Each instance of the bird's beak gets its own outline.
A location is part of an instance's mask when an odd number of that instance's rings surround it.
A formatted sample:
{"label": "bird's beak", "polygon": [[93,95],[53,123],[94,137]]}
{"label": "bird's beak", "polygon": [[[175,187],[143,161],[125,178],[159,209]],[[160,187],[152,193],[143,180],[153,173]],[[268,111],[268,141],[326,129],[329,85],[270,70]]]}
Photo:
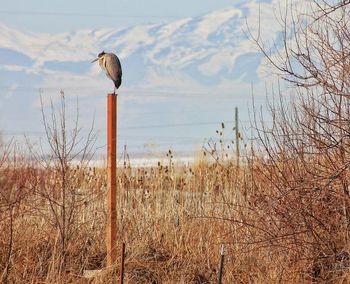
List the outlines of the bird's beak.
{"label": "bird's beak", "polygon": [[97,58],[92,61],[90,62],[92,63],[96,62],[99,58]]}

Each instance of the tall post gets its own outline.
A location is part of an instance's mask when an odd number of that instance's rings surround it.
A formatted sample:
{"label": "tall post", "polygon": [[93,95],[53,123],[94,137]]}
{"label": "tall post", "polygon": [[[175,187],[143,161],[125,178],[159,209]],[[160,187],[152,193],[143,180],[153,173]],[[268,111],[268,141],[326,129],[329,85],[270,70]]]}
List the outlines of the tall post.
{"label": "tall post", "polygon": [[238,107],[235,107],[235,126],[236,150],[236,161],[237,167],[239,167],[240,157],[240,150],[239,143],[240,135],[239,131],[238,114]]}
{"label": "tall post", "polygon": [[116,151],[117,147],[117,114],[117,94],[108,94],[107,99],[107,189],[108,191],[107,196],[107,223],[106,230],[107,228],[106,236],[107,258],[107,266],[112,266],[115,262],[117,257],[116,244],[116,233],[117,229],[116,224],[117,219],[116,202],[116,174],[117,168],[116,159],[117,155]]}

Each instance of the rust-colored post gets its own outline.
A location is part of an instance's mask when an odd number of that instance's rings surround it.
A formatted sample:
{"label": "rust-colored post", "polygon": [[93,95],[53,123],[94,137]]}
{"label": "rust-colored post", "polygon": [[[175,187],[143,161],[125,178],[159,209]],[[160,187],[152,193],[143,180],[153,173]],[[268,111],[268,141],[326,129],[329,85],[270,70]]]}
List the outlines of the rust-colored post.
{"label": "rust-colored post", "polygon": [[117,219],[116,202],[116,173],[117,169],[116,160],[117,155],[116,151],[117,147],[117,118],[116,114],[117,110],[117,94],[108,94],[107,103],[107,188],[108,192],[107,203],[107,233],[106,237],[107,255],[107,266],[112,266],[115,262],[117,257],[116,244],[116,233],[117,229],[116,224]]}

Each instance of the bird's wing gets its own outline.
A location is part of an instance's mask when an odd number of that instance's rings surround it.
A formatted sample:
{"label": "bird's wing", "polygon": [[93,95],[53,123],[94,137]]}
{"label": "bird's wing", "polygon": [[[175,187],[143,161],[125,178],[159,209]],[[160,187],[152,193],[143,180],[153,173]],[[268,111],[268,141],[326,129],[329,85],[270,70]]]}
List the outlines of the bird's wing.
{"label": "bird's wing", "polygon": [[105,68],[107,76],[115,82],[119,82],[121,81],[122,71],[121,65],[119,60],[117,56],[115,54],[111,53],[110,53],[106,55],[105,66]]}

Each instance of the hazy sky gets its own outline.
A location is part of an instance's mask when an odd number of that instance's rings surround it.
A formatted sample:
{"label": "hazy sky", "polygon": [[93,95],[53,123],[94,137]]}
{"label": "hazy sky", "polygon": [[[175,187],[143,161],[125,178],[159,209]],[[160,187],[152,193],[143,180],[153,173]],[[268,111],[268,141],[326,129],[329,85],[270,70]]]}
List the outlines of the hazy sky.
{"label": "hazy sky", "polygon": [[[123,84],[120,90],[120,109],[118,121],[120,129],[119,146],[128,145],[129,153],[144,153],[151,154],[171,148],[176,151],[191,152],[199,150],[207,139],[216,135],[215,131],[224,121],[228,134],[224,137],[230,141],[235,107],[241,109],[239,118],[242,132],[249,128],[249,113],[248,108],[251,103],[252,81],[254,86],[255,101],[265,102],[265,83],[261,80],[257,81],[261,59],[244,32],[246,20],[253,25],[261,8],[265,37],[272,40],[279,31],[273,17],[273,5],[257,5],[265,2],[275,4],[282,0],[179,0],[175,1],[149,0],[145,1],[125,0],[88,2],[83,0],[67,1],[34,0],[30,1],[10,1],[0,0],[0,25],[8,25],[0,30],[0,106],[0,129],[8,137],[20,137],[24,133],[40,139],[42,131],[38,94],[40,89],[45,97],[57,97],[63,89],[75,108],[76,99],[79,95],[80,115],[85,126],[91,124],[91,116],[95,118],[95,127],[99,131],[98,150],[104,152],[105,140],[105,97],[100,95],[111,90],[112,84],[98,66],[89,64],[93,57],[107,46],[120,56],[123,66]],[[126,33],[118,33],[119,28],[150,23],[155,24],[168,24],[167,28],[174,31],[174,37],[162,30],[162,37],[152,33],[150,27],[127,29]],[[175,20],[187,17],[198,17],[188,21],[186,28],[177,30]],[[110,29],[94,33],[89,30],[102,28]],[[74,32],[87,28],[89,32]],[[230,6],[236,8],[216,11]],[[37,34],[42,31],[49,34]]]}
{"label": "hazy sky", "polygon": [[154,0],[105,0],[101,1],[71,0],[52,1],[42,0],[34,0],[30,1],[24,0],[14,1],[0,0],[0,22],[12,27],[22,29],[33,31],[48,32],[57,32],[70,31],[80,29],[90,29],[108,27],[118,27],[150,23],[158,23],[167,22],[179,18],[194,16],[203,14],[213,10],[222,8],[245,2],[244,0],[178,0],[174,1]]}

